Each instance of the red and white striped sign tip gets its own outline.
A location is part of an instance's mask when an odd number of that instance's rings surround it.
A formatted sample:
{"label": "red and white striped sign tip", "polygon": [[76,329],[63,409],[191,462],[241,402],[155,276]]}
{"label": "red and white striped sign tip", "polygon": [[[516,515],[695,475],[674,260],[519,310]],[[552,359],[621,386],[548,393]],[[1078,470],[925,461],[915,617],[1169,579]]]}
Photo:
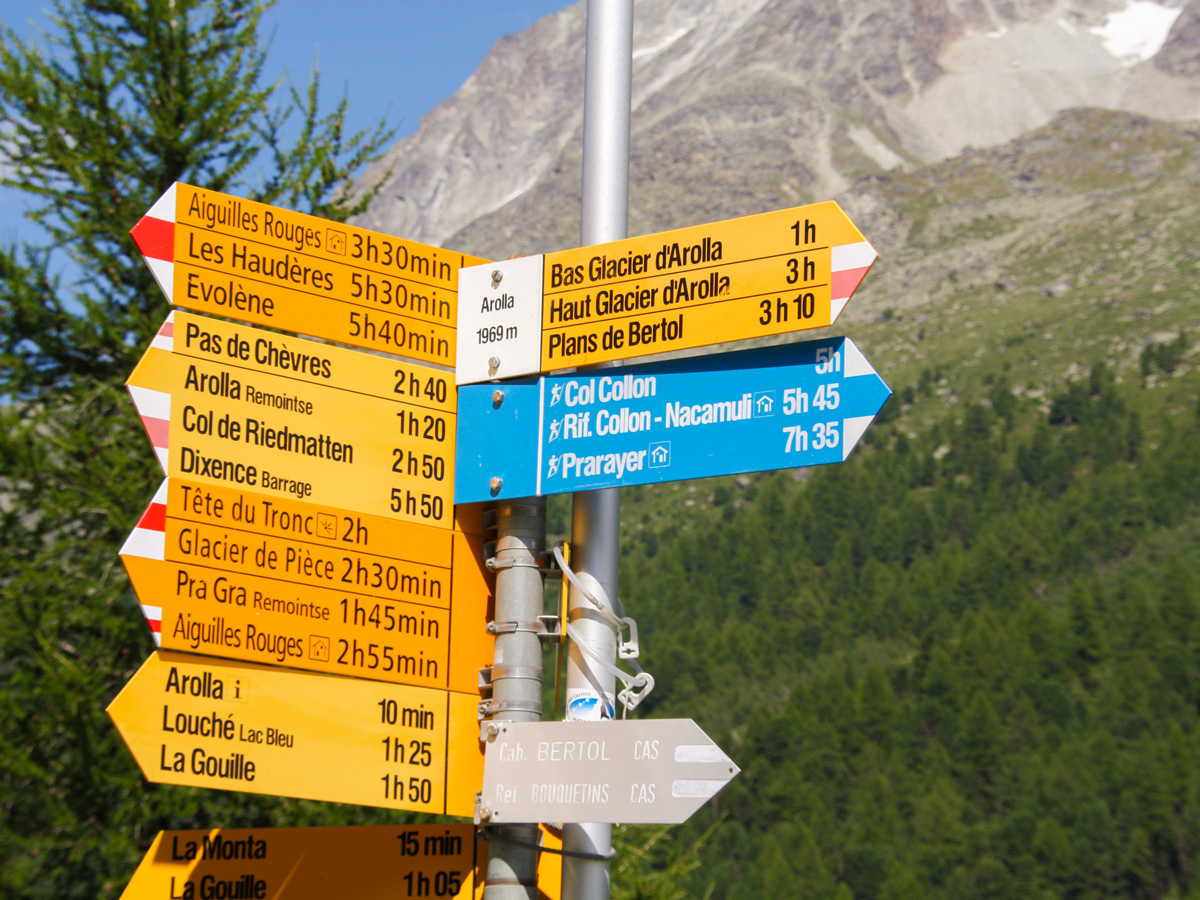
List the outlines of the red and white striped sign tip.
{"label": "red and white striped sign tip", "polygon": [[[165,479],[156,492],[151,502],[140,518],[119,552],[119,556],[132,556],[161,561],[165,560],[167,495],[169,482]],[[162,607],[141,603],[141,608],[154,639],[156,646],[161,646],[161,631]]]}
{"label": "red and white striped sign tip", "polygon": [[176,184],[172,184],[130,231],[136,245],[145,258],[150,269],[168,301],[173,301],[174,255]]}
{"label": "red and white striped sign tip", "polygon": [[[164,474],[168,473],[170,424],[171,416],[171,393],[127,383],[127,388]],[[175,314],[173,310],[150,342],[150,347],[171,352],[174,348],[174,332]]]}
{"label": "red and white striped sign tip", "polygon": [[863,280],[878,257],[877,253],[868,241],[831,246],[831,323],[835,323],[859,285]]}

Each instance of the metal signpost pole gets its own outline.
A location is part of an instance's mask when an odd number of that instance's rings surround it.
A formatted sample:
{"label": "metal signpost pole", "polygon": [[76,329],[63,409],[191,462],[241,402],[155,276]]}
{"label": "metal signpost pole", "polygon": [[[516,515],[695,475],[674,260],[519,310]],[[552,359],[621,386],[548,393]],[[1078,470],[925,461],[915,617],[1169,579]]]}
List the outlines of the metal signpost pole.
{"label": "metal signpost pole", "polygon": [[[627,233],[633,15],[633,0],[589,0],[587,14],[581,226],[582,246],[622,239]],[[574,494],[572,527],[572,562],[582,582],[601,598],[617,597],[619,534],[619,488]],[[607,900],[610,894],[611,824],[564,824],[563,900]],[[614,710],[615,676],[589,664],[572,642],[567,671],[568,718],[594,718],[598,713]],[[616,664],[618,638],[612,626],[595,614],[593,606],[574,585],[569,591],[568,618],[577,640],[587,644],[594,653]]]}
{"label": "metal signpost pole", "polygon": [[[539,557],[545,542],[545,499],[539,497],[500,503],[497,513],[495,628],[497,633],[491,678],[492,696],[487,703],[490,721],[540,722],[542,710],[542,645],[535,627],[544,608],[544,589]],[[483,900],[537,900],[537,860],[538,824],[493,825],[489,833],[489,856]]]}

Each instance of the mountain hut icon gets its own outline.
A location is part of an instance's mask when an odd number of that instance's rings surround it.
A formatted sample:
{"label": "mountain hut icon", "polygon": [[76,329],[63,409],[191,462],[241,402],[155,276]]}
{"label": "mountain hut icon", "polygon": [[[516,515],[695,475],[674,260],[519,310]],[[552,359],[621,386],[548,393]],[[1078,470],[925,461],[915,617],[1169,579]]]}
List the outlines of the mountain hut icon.
{"label": "mountain hut icon", "polygon": [[648,448],[650,460],[649,467],[654,468],[666,467],[670,465],[670,441],[662,442],[651,443]]}

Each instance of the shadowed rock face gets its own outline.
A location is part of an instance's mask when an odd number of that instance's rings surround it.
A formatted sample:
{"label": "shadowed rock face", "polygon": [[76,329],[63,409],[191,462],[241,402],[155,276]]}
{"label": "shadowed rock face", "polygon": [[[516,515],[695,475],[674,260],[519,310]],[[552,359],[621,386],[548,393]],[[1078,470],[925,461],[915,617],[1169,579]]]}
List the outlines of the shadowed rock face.
{"label": "shadowed rock face", "polygon": [[1200,77],[1200,0],[1190,0],[1184,7],[1162,48],[1153,60],[1155,66],[1168,74],[1190,78]]}
{"label": "shadowed rock face", "polygon": [[[952,158],[967,148],[997,146],[1044,125],[1063,109],[1084,106],[1118,109],[1181,121],[1200,118],[1200,0],[1194,0],[1180,13],[1158,55],[1145,63],[1116,58],[1097,32],[1125,0],[661,0],[642,0],[636,5],[630,233],[643,233],[833,197],[864,175]],[[382,193],[356,224],[491,257],[556,249],[577,243],[586,9],[581,2],[497,43],[474,75],[365,175],[365,181],[385,178]]]}

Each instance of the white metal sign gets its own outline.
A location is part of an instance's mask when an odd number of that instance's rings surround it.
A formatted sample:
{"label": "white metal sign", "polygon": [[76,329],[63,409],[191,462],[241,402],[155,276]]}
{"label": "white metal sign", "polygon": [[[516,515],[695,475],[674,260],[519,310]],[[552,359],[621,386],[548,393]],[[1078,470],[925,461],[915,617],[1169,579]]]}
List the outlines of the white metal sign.
{"label": "white metal sign", "polygon": [[459,270],[459,302],[456,380],[458,384],[473,384],[495,379],[506,379],[539,373],[539,353],[541,333],[543,256],[536,255],[466,268]]}
{"label": "white metal sign", "polygon": [[476,816],[483,822],[651,823],[682,824],[741,770],[691,719],[597,721],[593,722],[488,723],[483,788]]}

